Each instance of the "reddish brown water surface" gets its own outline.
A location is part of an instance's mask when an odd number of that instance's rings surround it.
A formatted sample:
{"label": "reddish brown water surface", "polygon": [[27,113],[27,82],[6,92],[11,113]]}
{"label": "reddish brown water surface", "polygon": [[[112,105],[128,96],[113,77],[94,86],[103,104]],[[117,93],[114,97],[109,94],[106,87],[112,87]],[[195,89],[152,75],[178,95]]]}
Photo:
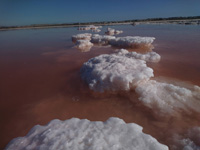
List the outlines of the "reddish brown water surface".
{"label": "reddish brown water surface", "polygon": [[[83,63],[90,58],[105,53],[112,53],[115,48],[109,47],[94,47],[88,52],[83,53],[74,48],[71,39],[71,35],[79,33],[75,28],[65,28],[61,29],[51,29],[29,30],[10,31],[0,32],[0,110],[0,149],[4,148],[9,141],[18,136],[25,136],[30,129],[36,124],[40,124],[44,125],[53,119],[58,119],[65,120],[73,117],[84,118],[95,121],[100,120],[104,121],[111,117],[118,117],[123,119],[127,122],[134,122],[144,127],[144,132],[150,134],[156,138],[161,142],[168,145],[172,144],[169,138],[175,133],[182,133],[187,129],[194,126],[200,126],[200,114],[193,112],[190,114],[183,113],[178,116],[161,116],[156,114],[150,109],[146,107],[137,101],[137,96],[133,91],[124,93],[112,94],[107,93],[101,94],[92,92],[81,80],[79,71]],[[200,26],[164,25],[142,25],[133,27],[128,25],[118,26],[112,27],[125,31],[120,36],[130,35],[131,36],[152,36],[157,38],[154,43],[155,51],[160,54],[162,59],[159,63],[147,64],[154,69],[154,73],[156,77],[168,77],[175,80],[180,80],[186,82],[190,82],[193,84],[200,85],[200,41]],[[106,30],[105,26],[102,31]]]}

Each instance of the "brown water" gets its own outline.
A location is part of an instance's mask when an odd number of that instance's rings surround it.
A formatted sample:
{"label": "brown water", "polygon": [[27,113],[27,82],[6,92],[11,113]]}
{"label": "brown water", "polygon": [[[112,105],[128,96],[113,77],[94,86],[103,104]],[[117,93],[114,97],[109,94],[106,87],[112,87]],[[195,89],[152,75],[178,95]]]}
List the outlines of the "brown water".
{"label": "brown water", "polygon": [[[127,122],[134,122],[144,127],[145,132],[155,137],[160,142],[169,145],[174,143],[170,140],[174,133],[178,133],[182,134],[189,128],[195,126],[200,126],[200,114],[193,112],[187,114],[183,112],[179,115],[175,116],[161,116],[155,113],[150,109],[138,102],[137,96],[133,91],[114,94],[107,93],[101,94],[92,92],[81,80],[79,71],[83,63],[87,61],[88,59],[103,53],[112,53],[115,48],[109,47],[93,47],[90,52],[83,53],[74,48],[70,36],[84,31],[77,31],[76,28],[64,28],[62,29],[49,29],[12,31],[0,32],[0,67],[1,71],[0,76],[0,149],[4,148],[9,141],[14,138],[20,136],[25,136],[32,127],[37,124],[45,124],[54,119],[58,119],[65,120],[73,117],[84,118],[95,121],[100,120],[104,121],[111,117],[118,117],[123,119]],[[154,43],[155,51],[160,54],[162,58],[159,63],[149,63],[148,65],[154,69],[154,73],[156,77],[168,77],[172,80],[178,80],[198,85],[200,85],[200,41],[200,26],[164,25],[146,25],[134,26],[125,25],[112,27],[125,31],[120,36],[130,35],[131,36],[152,36],[157,38]]]}

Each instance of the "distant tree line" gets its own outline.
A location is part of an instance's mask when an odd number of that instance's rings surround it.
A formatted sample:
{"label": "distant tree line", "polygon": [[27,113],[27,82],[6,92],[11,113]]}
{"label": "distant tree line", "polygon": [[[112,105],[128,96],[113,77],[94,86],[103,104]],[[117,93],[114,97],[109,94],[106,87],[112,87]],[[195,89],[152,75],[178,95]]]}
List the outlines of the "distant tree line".
{"label": "distant tree line", "polygon": [[10,29],[27,28],[41,28],[56,27],[73,26],[80,26],[93,24],[94,25],[105,25],[121,23],[132,23],[148,21],[163,21],[167,20],[165,21],[176,20],[185,20],[200,19],[200,16],[193,16],[189,17],[177,17],[161,18],[156,18],[140,19],[129,20],[119,21],[108,21],[96,22],[92,22],[76,23],[71,23],[55,24],[35,24],[23,26],[0,26],[0,29]]}

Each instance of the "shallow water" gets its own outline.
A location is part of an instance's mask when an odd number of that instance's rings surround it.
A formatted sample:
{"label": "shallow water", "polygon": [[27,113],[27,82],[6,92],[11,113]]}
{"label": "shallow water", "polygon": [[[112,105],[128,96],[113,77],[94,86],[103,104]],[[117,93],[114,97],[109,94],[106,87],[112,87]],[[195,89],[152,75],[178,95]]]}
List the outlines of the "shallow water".
{"label": "shallow water", "polygon": [[[0,32],[0,69],[1,67],[0,82],[0,148],[3,148],[13,138],[26,135],[29,130],[36,124],[45,124],[54,118],[65,120],[73,117],[84,118],[95,121],[100,120],[104,121],[111,117],[118,117],[123,119],[127,122],[134,122],[144,127],[144,131],[156,138],[160,142],[169,145],[174,143],[170,140],[174,133],[178,133],[182,134],[189,128],[195,126],[200,126],[200,114],[193,112],[189,114],[183,112],[176,116],[161,116],[157,114],[137,101],[137,96],[133,91],[129,92],[123,92],[116,94],[107,93],[101,94],[92,92],[85,83],[81,81],[79,70],[84,62],[93,57],[105,53],[112,53],[115,48],[111,47],[101,47],[95,46],[88,52],[83,53],[77,50],[71,40],[71,36],[78,33],[84,33],[84,31],[79,31],[75,28],[63,28],[59,29],[48,29],[8,31]],[[123,26],[112,26],[116,29],[122,30],[125,32],[117,36],[152,36],[156,38],[154,44],[154,50],[161,55],[161,61],[158,63],[148,63],[148,66],[154,69],[155,78],[163,77],[167,77],[174,81],[178,80],[195,84],[200,86],[200,58],[200,45],[199,41],[200,37],[200,26],[166,25],[141,25],[137,26],[125,25]],[[100,34],[107,30],[105,26]]]}

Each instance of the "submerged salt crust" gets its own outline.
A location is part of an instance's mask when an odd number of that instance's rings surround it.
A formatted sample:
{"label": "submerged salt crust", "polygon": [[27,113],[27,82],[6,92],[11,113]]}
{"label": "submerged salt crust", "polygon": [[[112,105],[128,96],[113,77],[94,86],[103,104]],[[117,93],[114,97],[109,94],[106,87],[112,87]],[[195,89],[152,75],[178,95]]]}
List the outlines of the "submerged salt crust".
{"label": "submerged salt crust", "polygon": [[122,55],[115,53],[117,54],[109,54],[111,55],[106,54],[95,57],[89,60],[88,62],[84,63],[81,69],[81,75],[82,79],[86,81],[91,89],[95,91],[103,92],[104,91],[129,90],[137,85],[140,81],[150,79],[148,78],[153,77],[153,70],[147,66],[145,61],[137,59],[127,57],[127,56]]}
{"label": "submerged salt crust", "polygon": [[48,125],[44,126],[40,126],[38,125],[31,129],[31,131],[24,137],[20,137],[15,139],[10,142],[6,148],[6,150],[14,150],[12,149],[19,150],[29,149],[46,150],[78,150],[168,150],[168,147],[164,145],[159,143],[156,139],[149,135],[142,133],[142,127],[136,124],[132,123],[127,124],[122,120],[118,118],[111,118],[104,122],[99,121],[95,122],[92,122],[88,120],[82,120],[75,118],[68,120],[64,121],[56,120],[51,121]]}
{"label": "submerged salt crust", "polygon": [[152,80],[150,80],[142,83],[137,86],[136,91],[140,96],[139,99],[141,101],[147,106],[151,108],[157,107],[161,112],[167,113],[171,113],[178,109],[187,111],[191,110],[195,111],[200,112],[200,87],[196,86],[190,89],[185,88],[173,85],[174,84],[163,83]]}

